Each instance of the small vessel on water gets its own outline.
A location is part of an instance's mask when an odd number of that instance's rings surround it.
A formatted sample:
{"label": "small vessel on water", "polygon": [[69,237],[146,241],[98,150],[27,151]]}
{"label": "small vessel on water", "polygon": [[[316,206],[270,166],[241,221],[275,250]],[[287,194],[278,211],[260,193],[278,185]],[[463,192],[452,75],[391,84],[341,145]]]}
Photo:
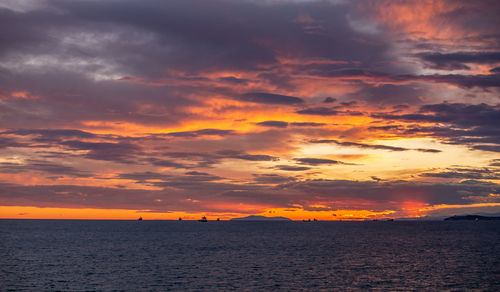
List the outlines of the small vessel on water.
{"label": "small vessel on water", "polygon": [[179,216],[178,221],[182,221],[182,218],[180,217]]}
{"label": "small vessel on water", "polygon": [[138,221],[142,221],[143,219],[144,218],[140,217],[139,216]]}
{"label": "small vessel on water", "polygon": [[217,221],[220,221],[220,218],[217,218]]}
{"label": "small vessel on water", "polygon": [[204,216],[199,220],[197,221],[201,222],[208,222],[207,218]]}

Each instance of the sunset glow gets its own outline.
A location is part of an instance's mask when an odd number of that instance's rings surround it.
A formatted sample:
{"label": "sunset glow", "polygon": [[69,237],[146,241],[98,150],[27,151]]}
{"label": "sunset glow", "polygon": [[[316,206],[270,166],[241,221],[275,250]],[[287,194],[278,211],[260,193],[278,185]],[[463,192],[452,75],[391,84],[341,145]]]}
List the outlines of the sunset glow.
{"label": "sunset glow", "polygon": [[364,220],[398,218],[421,218],[473,213],[500,214],[500,35],[500,5],[493,1],[224,1],[168,1],[157,6],[155,1],[1,1],[0,5],[0,218],[33,219],[123,219],[194,220],[204,216],[226,220],[250,215],[281,216],[296,220]]}

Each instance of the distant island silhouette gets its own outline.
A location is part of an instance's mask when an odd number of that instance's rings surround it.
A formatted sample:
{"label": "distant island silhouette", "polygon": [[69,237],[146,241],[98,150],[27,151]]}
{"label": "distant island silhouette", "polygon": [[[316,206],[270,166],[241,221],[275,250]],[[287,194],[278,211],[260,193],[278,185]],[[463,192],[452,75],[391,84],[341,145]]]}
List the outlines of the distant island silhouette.
{"label": "distant island silhouette", "polygon": [[233,218],[229,220],[231,221],[292,221],[291,219],[283,217],[268,217],[257,215],[250,215],[250,216],[239,218]]}
{"label": "distant island silhouette", "polygon": [[459,216],[455,215],[444,219],[446,221],[457,221],[461,220],[474,221],[485,221],[496,220],[500,220],[500,217],[485,216],[477,215],[465,215]]}

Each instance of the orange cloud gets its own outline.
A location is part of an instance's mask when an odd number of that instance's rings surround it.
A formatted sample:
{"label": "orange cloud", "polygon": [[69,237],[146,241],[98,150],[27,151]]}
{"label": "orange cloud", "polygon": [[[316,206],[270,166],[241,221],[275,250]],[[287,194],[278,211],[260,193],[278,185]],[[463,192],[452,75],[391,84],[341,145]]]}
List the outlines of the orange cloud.
{"label": "orange cloud", "polygon": [[437,40],[444,42],[451,43],[470,34],[470,33],[453,26],[449,19],[442,16],[459,9],[465,9],[465,6],[471,6],[463,2],[455,1],[432,0],[416,1],[398,1],[384,0],[382,1],[370,1],[367,5],[366,1],[359,5],[360,10],[370,14],[378,21],[388,26],[390,30],[415,38],[423,38]]}

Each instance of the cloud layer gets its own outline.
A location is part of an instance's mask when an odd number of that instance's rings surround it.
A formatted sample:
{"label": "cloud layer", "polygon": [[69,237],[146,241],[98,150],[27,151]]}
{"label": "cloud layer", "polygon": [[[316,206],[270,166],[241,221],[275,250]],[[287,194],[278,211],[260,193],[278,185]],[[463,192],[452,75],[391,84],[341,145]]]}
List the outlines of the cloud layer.
{"label": "cloud layer", "polygon": [[0,9],[0,205],[46,207],[145,210],[168,214],[218,214],[227,218],[241,214],[275,212],[299,219],[308,215],[330,220],[348,218],[349,210],[363,211],[360,216],[424,216],[436,208],[481,204],[499,211],[499,174],[497,156],[500,151],[500,44],[499,23],[500,5],[494,2],[446,1],[393,2],[335,1],[158,1],[72,1],[46,0],[1,3]]}

